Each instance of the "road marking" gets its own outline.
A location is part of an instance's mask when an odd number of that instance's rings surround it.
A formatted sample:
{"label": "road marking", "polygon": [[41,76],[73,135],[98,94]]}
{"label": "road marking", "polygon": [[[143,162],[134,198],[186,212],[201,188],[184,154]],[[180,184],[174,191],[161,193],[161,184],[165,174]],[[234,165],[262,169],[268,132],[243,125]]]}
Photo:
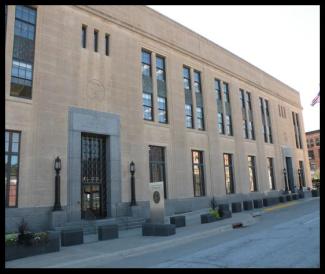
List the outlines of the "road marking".
{"label": "road marking", "polygon": [[291,202],[286,204],[280,205],[279,205],[269,208],[265,208],[264,211],[269,211],[276,210],[281,208],[285,208],[293,205],[298,204],[298,202]]}
{"label": "road marking", "polygon": [[317,218],[314,218],[308,221],[303,223],[304,224],[305,224],[316,221],[317,220],[319,220],[319,217],[315,217]]}

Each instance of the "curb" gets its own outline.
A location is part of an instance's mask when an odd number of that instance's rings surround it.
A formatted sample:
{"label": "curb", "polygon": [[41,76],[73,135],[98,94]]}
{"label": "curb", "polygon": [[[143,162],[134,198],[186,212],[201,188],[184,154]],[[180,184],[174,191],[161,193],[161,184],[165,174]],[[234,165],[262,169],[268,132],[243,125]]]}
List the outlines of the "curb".
{"label": "curb", "polygon": [[[105,260],[124,257],[124,258],[129,257],[136,256],[170,247],[176,246],[180,244],[188,243],[196,240],[214,235],[217,233],[220,233],[232,230],[234,229],[232,223],[215,228],[214,228],[204,232],[200,232],[184,236],[177,239],[169,239],[165,241],[156,243],[148,244],[144,246],[132,248],[125,250],[118,251],[113,253],[99,255],[81,259],[69,262],[61,263],[44,267],[47,268],[60,267],[64,267],[79,265],[88,261],[96,260],[97,259],[101,259]],[[243,227],[257,222],[252,218],[241,221]]]}

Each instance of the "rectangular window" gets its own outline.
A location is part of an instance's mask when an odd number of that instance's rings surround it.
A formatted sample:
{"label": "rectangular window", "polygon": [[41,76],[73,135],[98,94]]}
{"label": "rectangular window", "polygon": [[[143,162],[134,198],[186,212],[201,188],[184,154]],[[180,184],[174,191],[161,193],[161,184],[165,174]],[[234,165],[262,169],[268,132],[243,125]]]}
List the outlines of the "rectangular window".
{"label": "rectangular window", "polygon": [[267,167],[268,173],[269,185],[270,189],[275,190],[275,184],[274,175],[273,158],[267,158]]}
{"label": "rectangular window", "polygon": [[252,192],[256,192],[257,190],[256,173],[255,160],[255,156],[248,156],[248,167],[249,175],[250,191]]}
{"label": "rectangular window", "polygon": [[197,107],[196,109],[196,113],[197,127],[200,130],[204,130],[204,119],[203,108],[201,107]]}
{"label": "rectangular window", "polygon": [[234,187],[233,170],[232,158],[232,154],[223,154],[224,158],[224,164],[225,180],[226,194],[230,194],[235,193]]}
{"label": "rectangular window", "polygon": [[220,100],[221,102],[222,98],[221,93],[221,89],[220,80],[216,79],[215,80],[215,88],[216,96],[217,100]]}
{"label": "rectangular window", "polygon": [[314,152],[313,150],[309,150],[308,153],[309,158],[310,160],[314,160],[315,159]]}
{"label": "rectangular window", "polygon": [[18,203],[18,189],[19,173],[20,151],[20,145],[21,133],[16,131],[12,131],[6,130],[5,133],[5,203],[6,207],[17,207]]}
{"label": "rectangular window", "polygon": [[158,95],[158,111],[159,119],[159,123],[163,123],[166,124],[167,122],[167,99],[163,97],[159,97]]}
{"label": "rectangular window", "polygon": [[143,92],[142,96],[143,100],[143,114],[144,120],[152,121],[154,120],[153,107],[152,85],[151,70],[151,53],[147,51],[143,50],[142,49],[141,58],[142,82],[142,86]]}
{"label": "rectangular window", "polygon": [[320,139],[318,138],[316,138],[315,142],[316,146],[320,146]]}
{"label": "rectangular window", "polygon": [[160,182],[162,181],[164,185],[164,196],[165,200],[167,198],[167,194],[165,168],[165,149],[164,147],[154,146],[149,146],[149,162],[150,178],[150,182]]}
{"label": "rectangular window", "polygon": [[183,69],[183,80],[185,99],[185,123],[187,128],[194,128],[193,115],[193,103],[192,98],[191,83],[190,72],[190,68],[184,66]]}
{"label": "rectangular window", "polygon": [[218,126],[219,134],[224,134],[224,124],[223,117],[223,113],[219,113],[218,111]]}
{"label": "rectangular window", "polygon": [[203,152],[201,151],[197,151],[193,150],[192,153],[192,164],[193,176],[194,192],[194,196],[196,197],[201,196],[205,196],[204,179],[204,171],[203,156]]}
{"label": "rectangular window", "polygon": [[83,25],[82,24],[81,39],[82,48],[86,48],[87,36],[87,26]]}
{"label": "rectangular window", "polygon": [[231,116],[229,115],[224,116],[226,117],[226,135],[231,136],[233,135],[232,127],[232,123]]}
{"label": "rectangular window", "polygon": [[185,105],[186,125],[187,128],[193,128],[193,116],[192,105]]}
{"label": "rectangular window", "polygon": [[110,35],[109,34],[105,34],[105,55],[108,56],[109,56],[109,39]]}
{"label": "rectangular window", "polygon": [[245,139],[250,139],[255,140],[254,126],[253,122],[252,111],[251,101],[250,92],[246,92],[242,89],[239,89],[240,94],[240,98],[242,110],[242,115],[243,123],[242,121],[243,129],[243,135]]}
{"label": "rectangular window", "polygon": [[10,95],[12,96],[30,99],[32,98],[32,90],[33,72],[34,56],[35,38],[36,16],[36,9],[25,6],[16,5],[15,21],[14,34],[13,57],[12,61],[11,82],[11,86]]}
{"label": "rectangular window", "polygon": [[300,177],[301,183],[304,188],[306,186],[305,179],[304,166],[303,161],[299,161]]}
{"label": "rectangular window", "polygon": [[[296,145],[296,147],[302,149],[302,143],[300,131],[300,125],[299,120],[298,113],[296,113],[292,112],[292,116],[294,129]],[[312,144],[311,146],[313,146]]]}
{"label": "rectangular window", "polygon": [[273,143],[272,136],[271,122],[270,118],[269,109],[268,100],[264,99],[260,97],[260,105],[262,121],[262,129],[264,137],[264,141],[267,143]]}
{"label": "rectangular window", "polygon": [[200,72],[196,71],[194,71],[194,89],[196,93],[201,93],[201,81]]}
{"label": "rectangular window", "polygon": [[98,52],[98,30],[94,30],[94,51],[97,52]]}
{"label": "rectangular window", "polygon": [[153,116],[152,99],[152,94],[145,93],[144,92],[142,96],[143,98],[143,107],[144,119],[152,121],[153,120]]}
{"label": "rectangular window", "polygon": [[160,56],[156,55],[156,76],[157,80],[158,104],[158,110],[159,120],[158,118],[159,123],[168,123],[167,102],[167,91],[166,84],[165,63],[165,58]]}

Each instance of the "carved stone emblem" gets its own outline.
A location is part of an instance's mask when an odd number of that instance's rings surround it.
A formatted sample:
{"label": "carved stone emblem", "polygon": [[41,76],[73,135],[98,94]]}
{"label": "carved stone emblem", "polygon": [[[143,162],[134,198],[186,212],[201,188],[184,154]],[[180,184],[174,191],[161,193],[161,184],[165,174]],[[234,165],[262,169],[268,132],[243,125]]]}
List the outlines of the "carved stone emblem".
{"label": "carved stone emblem", "polygon": [[160,193],[157,191],[156,190],[153,194],[153,199],[155,203],[159,203],[160,199]]}
{"label": "carved stone emblem", "polygon": [[105,90],[104,87],[100,81],[95,79],[93,79],[88,82],[87,90],[87,94],[89,98],[99,100],[104,99],[105,94]]}

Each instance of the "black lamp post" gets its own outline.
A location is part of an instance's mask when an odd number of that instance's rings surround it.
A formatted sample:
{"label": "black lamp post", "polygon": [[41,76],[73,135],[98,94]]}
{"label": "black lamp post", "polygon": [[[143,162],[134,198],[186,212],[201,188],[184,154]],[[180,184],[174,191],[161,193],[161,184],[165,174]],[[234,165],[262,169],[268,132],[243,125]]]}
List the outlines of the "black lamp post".
{"label": "black lamp post", "polygon": [[299,182],[300,188],[299,188],[301,192],[303,188],[302,187],[302,179],[301,181],[302,177],[301,179],[302,171],[299,167],[298,169]]}
{"label": "black lamp post", "polygon": [[131,201],[130,206],[136,206],[135,193],[135,180],[134,176],[135,170],[135,165],[133,161],[130,164],[131,181]]}
{"label": "black lamp post", "polygon": [[59,173],[61,169],[61,159],[58,157],[56,157],[55,161],[54,168],[56,172],[55,179],[55,203],[53,209],[53,211],[62,210],[60,202],[60,177]]}
{"label": "black lamp post", "polygon": [[288,193],[287,176],[286,177],[287,172],[286,174],[286,170],[284,167],[283,171],[285,183],[285,193]]}

